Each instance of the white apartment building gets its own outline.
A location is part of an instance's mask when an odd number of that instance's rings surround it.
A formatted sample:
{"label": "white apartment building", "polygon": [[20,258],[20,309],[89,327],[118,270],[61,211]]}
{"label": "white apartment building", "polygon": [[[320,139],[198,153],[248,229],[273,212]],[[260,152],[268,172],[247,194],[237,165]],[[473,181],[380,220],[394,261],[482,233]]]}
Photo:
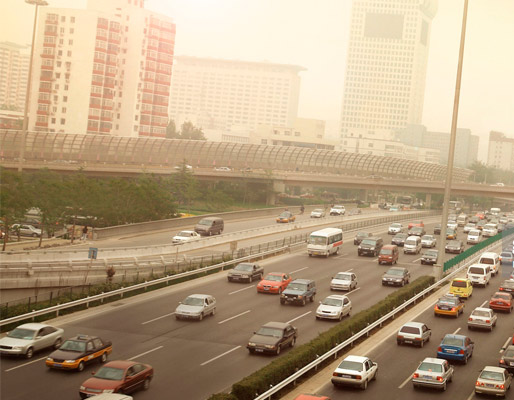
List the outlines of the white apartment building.
{"label": "white apartment building", "polygon": [[189,121],[205,130],[213,129],[227,132],[240,131],[243,126],[253,133],[260,124],[278,126],[292,126],[297,116],[300,85],[299,72],[305,69],[298,66],[267,63],[192,57],[186,56],[176,56],[171,86],[170,109],[170,118],[174,120],[178,128],[184,121]]}
{"label": "white apartment building", "polygon": [[20,111],[24,110],[27,86],[29,64],[30,52],[29,46],[24,46],[9,42],[0,42],[0,106],[5,106],[18,109]]}
{"label": "white apartment building", "polygon": [[[354,0],[352,10],[341,119],[341,143],[345,140],[345,135],[350,129],[385,130],[399,129],[410,123],[421,123],[431,22],[437,10],[437,0]],[[345,150],[342,143],[340,150]]]}
{"label": "white apartment building", "polygon": [[86,9],[74,9],[42,7],[38,19],[31,87],[29,129],[52,132],[89,133],[123,136],[145,136],[164,137],[168,119],[169,92],[173,60],[175,26],[170,18],[144,9],[144,0],[88,0]]}
{"label": "white apartment building", "polygon": [[489,143],[488,152],[487,165],[493,167],[500,169],[514,172],[514,138],[510,138],[499,132],[491,131],[489,137]]}

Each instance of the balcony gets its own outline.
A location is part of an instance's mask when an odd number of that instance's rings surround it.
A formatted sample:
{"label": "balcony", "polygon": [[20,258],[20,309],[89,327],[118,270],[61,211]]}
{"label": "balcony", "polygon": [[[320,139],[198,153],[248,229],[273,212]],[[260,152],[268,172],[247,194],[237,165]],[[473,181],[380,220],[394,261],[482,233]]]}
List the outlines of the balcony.
{"label": "balcony", "polygon": [[45,24],[58,25],[58,20],[56,19],[48,19],[48,18],[45,20]]}
{"label": "balcony", "polygon": [[111,129],[112,128],[108,128],[102,127],[104,128],[100,128],[99,131],[103,133],[110,133]]}
{"label": "balcony", "polygon": [[49,115],[49,111],[47,110],[37,110],[37,115]]}
{"label": "balcony", "polygon": [[55,58],[55,54],[48,54],[42,53],[41,56],[43,58],[49,59],[53,59]]}
{"label": "balcony", "polygon": [[48,121],[44,122],[40,122],[36,121],[35,126],[38,127],[48,127]]}
{"label": "balcony", "polygon": [[53,64],[51,65],[41,65],[41,70],[47,70],[52,71],[54,68]]}

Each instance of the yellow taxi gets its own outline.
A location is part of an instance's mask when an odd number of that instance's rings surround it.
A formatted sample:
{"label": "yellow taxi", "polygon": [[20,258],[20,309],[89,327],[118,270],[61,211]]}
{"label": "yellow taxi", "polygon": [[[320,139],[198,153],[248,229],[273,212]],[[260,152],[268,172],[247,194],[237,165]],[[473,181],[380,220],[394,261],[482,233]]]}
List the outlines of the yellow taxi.
{"label": "yellow taxi", "polygon": [[444,315],[453,316],[456,318],[463,313],[464,304],[461,298],[455,295],[451,294],[447,294],[440,298],[434,307],[434,316],[439,316]]}
{"label": "yellow taxi", "polygon": [[461,297],[462,298],[466,298],[466,299],[472,296],[473,288],[472,284],[470,280],[465,278],[455,278],[452,282],[450,288],[450,294]]}

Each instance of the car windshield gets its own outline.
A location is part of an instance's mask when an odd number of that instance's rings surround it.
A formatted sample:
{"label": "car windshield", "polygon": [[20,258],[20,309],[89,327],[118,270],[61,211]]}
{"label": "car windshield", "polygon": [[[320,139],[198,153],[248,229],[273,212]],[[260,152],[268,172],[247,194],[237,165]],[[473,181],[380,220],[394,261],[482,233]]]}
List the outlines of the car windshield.
{"label": "car windshield", "polygon": [[337,206],[332,207],[332,209],[340,210],[343,209],[343,206],[339,206],[335,205]]}
{"label": "car windshield", "polygon": [[397,269],[389,269],[387,272],[388,275],[395,275],[399,276],[403,275],[403,270]]}
{"label": "car windshield", "polygon": [[279,217],[288,218],[290,215],[290,213],[288,212],[282,212],[279,216]]}
{"label": "car windshield", "polygon": [[188,297],[181,303],[185,305],[196,306],[201,306],[204,304],[204,300],[203,298],[193,297]]}
{"label": "car windshield", "polygon": [[256,333],[256,334],[264,336],[268,336],[275,337],[279,338],[282,337],[282,330],[278,328],[265,327],[261,327]]}
{"label": "car windshield", "polygon": [[423,237],[422,235],[422,240],[426,240],[429,241],[434,239],[433,236],[429,235],[424,235]]}
{"label": "car windshield", "polygon": [[363,245],[370,245],[374,246],[376,243],[376,241],[374,240],[368,239],[364,239],[362,242]]}
{"label": "car windshield", "polygon": [[487,370],[483,370],[480,375],[479,378],[485,379],[502,382],[504,381],[504,374],[499,372],[491,371]]}
{"label": "car windshield", "polygon": [[398,223],[395,223],[391,224],[391,227],[394,228],[401,228],[402,226],[402,225]]}
{"label": "car windshield", "polygon": [[490,312],[485,310],[474,310],[471,315],[481,317],[490,317]]}
{"label": "car windshield", "polygon": [[460,242],[458,241],[453,240],[449,242],[448,245],[448,246],[453,247],[458,247],[460,246]]}
{"label": "car windshield", "polygon": [[458,302],[457,300],[453,298],[448,298],[444,297],[440,299],[439,300],[439,304],[451,305],[454,306],[458,304]]}
{"label": "car windshield", "polygon": [[383,249],[385,248],[381,249],[380,254],[385,255],[392,255],[392,250],[390,249]]}
{"label": "car windshield", "polygon": [[412,232],[421,232],[422,230],[422,228],[417,226],[413,226],[411,229]]}
{"label": "car windshield", "polygon": [[99,371],[95,373],[94,377],[96,378],[108,380],[122,380],[124,375],[124,370],[122,369],[110,367],[102,367]]}
{"label": "car windshield", "polygon": [[438,252],[435,250],[429,250],[431,251],[427,251],[423,254],[426,256],[437,256]]}
{"label": "car windshield", "polygon": [[306,291],[307,289],[307,284],[303,283],[298,283],[292,282],[288,285],[287,289],[290,290]]}
{"label": "car windshield", "polygon": [[497,293],[493,295],[492,299],[510,300],[512,295],[508,294]]}
{"label": "car windshield", "polygon": [[342,304],[342,300],[340,299],[330,298],[326,298],[322,301],[322,305],[333,306],[341,306]]}
{"label": "car windshield", "polygon": [[36,331],[34,330],[22,328],[17,328],[7,334],[7,337],[18,339],[29,340],[33,339],[35,335]]}
{"label": "car windshield", "polygon": [[338,367],[340,369],[352,370],[357,371],[363,371],[363,364],[359,362],[345,360],[340,363]]}
{"label": "car windshield", "polygon": [[432,363],[428,362],[423,362],[419,365],[418,370],[430,372],[441,372],[443,371],[442,366],[441,364]]}
{"label": "car windshield", "polygon": [[282,281],[282,277],[277,275],[267,275],[265,278],[265,280],[270,281],[274,281],[278,282]]}
{"label": "car windshield", "polygon": [[501,287],[506,288],[513,288],[514,286],[514,281],[512,280],[506,280],[508,281],[504,281],[501,285]]}
{"label": "car windshield", "polygon": [[457,287],[465,288],[466,286],[466,282],[462,281],[453,281],[452,284],[452,286]]}
{"label": "car windshield", "polygon": [[447,231],[447,234],[455,234],[455,230],[451,228],[450,227]]}
{"label": "car windshield", "polygon": [[321,213],[324,211],[321,209],[315,209],[311,212],[316,213]]}
{"label": "car windshield", "polygon": [[251,271],[253,267],[252,264],[248,264],[242,263],[240,264],[238,264],[234,269],[234,270],[241,271]]}
{"label": "car windshield", "polygon": [[505,357],[514,358],[514,348],[509,348],[504,352],[503,356]]}
{"label": "car windshield", "polygon": [[356,236],[356,237],[361,238],[365,238],[370,236],[369,233],[363,232],[358,232]]}
{"label": "car windshield", "polygon": [[494,259],[490,258],[488,258],[484,257],[486,258],[481,258],[479,261],[480,264],[484,264],[493,265],[494,263]]}
{"label": "car windshield", "polygon": [[212,221],[211,220],[207,220],[203,219],[198,222],[199,225],[210,226],[212,225]]}
{"label": "car windshield", "polygon": [[480,235],[480,231],[476,230],[472,230],[469,232],[469,236],[478,236]]}
{"label": "car windshield", "polygon": [[83,341],[67,340],[61,345],[62,346],[58,349],[63,350],[77,352],[84,352],[86,348],[86,342]]}
{"label": "car windshield", "polygon": [[410,326],[403,326],[400,330],[400,332],[404,333],[415,334],[419,334],[419,328]]}
{"label": "car windshield", "polygon": [[351,275],[347,273],[338,273],[334,278],[334,279],[343,280],[347,280],[347,281],[351,280]]}
{"label": "car windshield", "polygon": [[309,238],[309,244],[318,245],[326,245],[327,239],[327,237],[319,236],[314,236],[312,234]]}
{"label": "car windshield", "polygon": [[182,237],[190,237],[191,235],[191,233],[187,231],[182,231],[178,233],[177,236]]}
{"label": "car windshield", "polygon": [[445,337],[442,342],[441,344],[443,345],[456,346],[463,346],[463,340],[462,338],[450,337]]}
{"label": "car windshield", "polygon": [[397,239],[404,239],[408,237],[408,235],[403,233],[399,233],[395,235],[394,238]]}

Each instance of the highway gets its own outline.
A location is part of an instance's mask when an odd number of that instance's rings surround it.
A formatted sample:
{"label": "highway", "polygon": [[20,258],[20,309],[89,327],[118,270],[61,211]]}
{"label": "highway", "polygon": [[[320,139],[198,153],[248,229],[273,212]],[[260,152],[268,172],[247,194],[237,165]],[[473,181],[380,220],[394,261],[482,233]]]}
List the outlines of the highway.
{"label": "highway", "polygon": [[[250,355],[245,346],[252,332],[268,321],[292,322],[299,330],[298,344],[304,344],[332,326],[333,322],[315,320],[314,314],[318,301],[330,294],[329,281],[336,272],[351,270],[358,275],[358,288],[348,295],[353,303],[353,313],[367,308],[396,289],[382,286],[380,278],[388,266],[379,266],[374,257],[357,257],[357,250],[353,243],[353,235],[346,234],[341,254],[327,258],[308,257],[305,249],[261,262],[267,272],[280,271],[290,273],[295,278],[307,278],[316,280],[318,291],[316,302],[301,306],[281,306],[277,296],[256,294],[256,282],[245,284],[227,282],[225,273],[210,276],[65,317],[50,322],[65,329],[65,338],[80,334],[96,335],[113,341],[113,352],[109,359],[135,359],[152,365],[156,372],[150,390],[136,394],[136,399],[157,399],[164,393],[179,393],[186,398],[203,399],[214,393],[229,389],[231,384],[272,361],[274,356]],[[78,388],[91,372],[99,368],[99,364],[88,365],[83,373],[47,370],[43,362],[49,351],[36,353],[32,360],[2,358],[1,373],[1,397],[10,400],[33,399],[78,398]],[[178,321],[172,315],[179,301],[193,293],[213,294],[218,303],[216,315],[200,322]],[[408,267],[411,272],[411,281],[422,275],[432,274],[432,266],[420,266],[419,255],[404,255],[401,250],[399,265]],[[384,237],[384,243],[390,243],[391,236],[386,234],[386,225],[369,230]],[[427,224],[427,231],[431,234],[433,225]],[[387,377],[385,367],[381,372]]]}

